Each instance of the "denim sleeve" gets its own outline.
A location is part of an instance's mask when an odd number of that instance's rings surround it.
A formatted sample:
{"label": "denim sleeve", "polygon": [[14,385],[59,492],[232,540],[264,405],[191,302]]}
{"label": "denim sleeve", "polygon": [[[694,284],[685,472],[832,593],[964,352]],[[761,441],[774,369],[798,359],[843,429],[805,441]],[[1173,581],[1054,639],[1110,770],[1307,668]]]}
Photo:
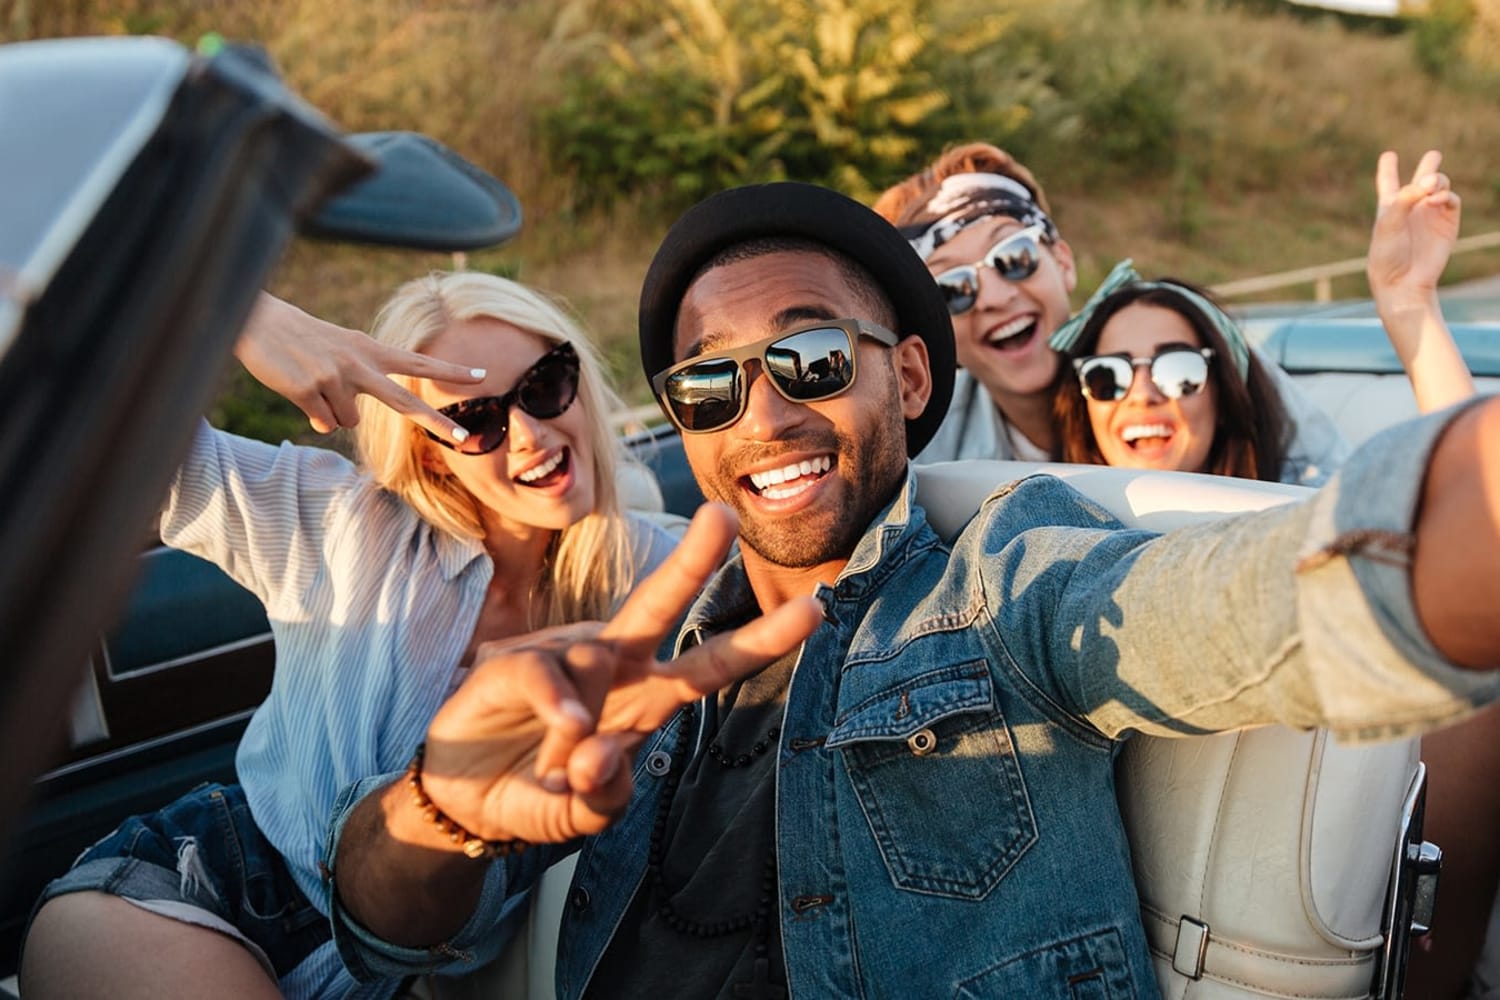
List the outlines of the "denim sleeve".
{"label": "denim sleeve", "polygon": [[975,553],[986,603],[995,617],[990,640],[1000,660],[1056,711],[1084,719],[1111,737],[1134,730],[1160,736],[1192,735],[1275,722],[1301,727],[1327,727],[1346,740],[1406,737],[1462,717],[1500,695],[1500,672],[1468,671],[1449,664],[1433,646],[1416,617],[1409,580],[1415,514],[1431,448],[1455,410],[1394,427],[1363,446],[1326,488],[1299,502],[1157,535],[1107,528],[1108,515],[1055,481],[1025,482],[1009,496],[991,499],[982,520],[984,553]]}
{"label": "denim sleeve", "polygon": [[353,977],[364,983],[438,971],[455,974],[473,970],[494,958],[500,949],[526,920],[530,898],[522,887],[535,879],[542,869],[566,852],[565,848],[532,849],[519,856],[489,863],[477,907],[462,928],[449,940],[424,947],[406,947],[384,940],[354,919],[339,901],[333,861],[345,824],[356,805],[367,795],[375,793],[401,777],[396,773],[359,780],[343,788],[335,803],[325,848],[326,904],[338,953]]}

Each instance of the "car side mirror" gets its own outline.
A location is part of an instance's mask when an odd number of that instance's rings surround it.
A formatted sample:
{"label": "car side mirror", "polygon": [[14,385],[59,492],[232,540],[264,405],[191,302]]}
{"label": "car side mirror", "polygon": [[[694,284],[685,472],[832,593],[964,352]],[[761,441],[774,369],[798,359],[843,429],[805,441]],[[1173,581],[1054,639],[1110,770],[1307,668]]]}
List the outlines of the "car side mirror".
{"label": "car side mirror", "polygon": [[376,164],[375,172],[329,200],[299,227],[305,236],[436,251],[468,251],[503,243],[519,231],[522,221],[521,207],[514,194],[502,183],[429,136],[411,132],[378,132],[346,135],[344,141]]}

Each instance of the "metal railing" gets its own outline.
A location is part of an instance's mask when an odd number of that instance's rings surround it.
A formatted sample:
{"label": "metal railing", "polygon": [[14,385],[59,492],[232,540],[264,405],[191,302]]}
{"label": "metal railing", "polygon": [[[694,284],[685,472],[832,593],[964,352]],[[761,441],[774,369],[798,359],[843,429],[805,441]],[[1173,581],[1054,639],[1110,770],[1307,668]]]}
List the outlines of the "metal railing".
{"label": "metal railing", "polygon": [[[1214,285],[1211,289],[1215,295],[1225,299],[1309,283],[1314,283],[1315,302],[1324,303],[1332,301],[1332,280],[1337,277],[1364,273],[1366,257],[1361,257]],[[1500,247],[1500,231],[1461,238],[1456,242],[1451,254]]]}

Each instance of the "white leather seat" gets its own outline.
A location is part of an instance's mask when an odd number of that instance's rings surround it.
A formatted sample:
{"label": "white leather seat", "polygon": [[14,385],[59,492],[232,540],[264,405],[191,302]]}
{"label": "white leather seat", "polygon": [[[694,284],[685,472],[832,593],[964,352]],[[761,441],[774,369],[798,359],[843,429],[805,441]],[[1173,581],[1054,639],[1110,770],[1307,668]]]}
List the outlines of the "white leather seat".
{"label": "white leather seat", "polygon": [[[1419,761],[1416,740],[1361,747],[1338,746],[1326,733],[1266,728],[1192,739],[1135,738],[1127,743],[1119,766],[1119,798],[1130,839],[1144,922],[1164,1000],[1239,1000],[1252,997],[1348,998],[1369,996],[1384,942],[1382,926],[1390,869],[1404,801]],[[969,462],[918,468],[920,498],[939,535],[954,536],[994,484],[1034,470],[1057,474],[1131,525],[1159,531],[1238,510],[1261,509],[1308,493],[1302,488],[1213,477],[1092,467]]]}
{"label": "white leather seat", "polygon": [[[1369,996],[1382,942],[1381,917],[1402,804],[1417,766],[1415,741],[1356,748],[1338,746],[1323,733],[1270,728],[1181,740],[1137,738],[1129,742],[1120,762],[1121,810],[1129,830],[1145,923],[1165,1000],[1242,1000],[1253,997],[1350,998]],[[1286,502],[1308,491],[1294,487],[1221,478],[1098,467],[966,461],[918,468],[919,499],[938,533],[952,539],[996,487],[1040,470],[1059,475],[1130,525],[1159,530]],[[551,1000],[556,931],[572,870],[571,861],[549,871],[535,892],[532,929],[519,937],[490,969],[438,987],[437,996],[478,1000],[503,997]]]}

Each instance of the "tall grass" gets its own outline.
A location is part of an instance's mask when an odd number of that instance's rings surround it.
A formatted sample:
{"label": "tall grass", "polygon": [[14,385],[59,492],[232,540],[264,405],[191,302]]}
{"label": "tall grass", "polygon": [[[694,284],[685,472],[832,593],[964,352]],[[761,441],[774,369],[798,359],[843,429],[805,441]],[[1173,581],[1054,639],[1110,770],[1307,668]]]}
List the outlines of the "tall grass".
{"label": "tall grass", "polygon": [[[1419,31],[1361,30],[1358,21],[1292,10],[1276,0],[912,0],[364,0],[257,0],[0,0],[0,36],[7,40],[85,34],[157,33],[191,43],[206,30],[265,46],[293,88],[350,130],[416,129],[433,135],[504,179],[524,202],[527,229],[511,245],[471,256],[470,266],[517,276],[569,298],[602,342],[628,397],[645,398],[634,352],[635,294],[652,250],[683,199],[737,180],[779,175],[833,183],[865,198],[952,143],[981,138],[1010,147],[1038,174],[1080,259],[1085,286],[1127,254],[1145,270],[1216,282],[1362,253],[1373,209],[1371,175],[1378,150],[1395,147],[1409,167],[1426,147],[1440,148],[1465,204],[1465,232],[1500,229],[1500,104],[1473,37],[1453,43],[1452,72],[1423,71]],[[301,243],[287,255],[272,288],[334,321],[363,326],[389,288],[415,272],[451,265],[447,257]],[[1491,38],[1497,28],[1487,7],[1472,22],[1475,37]],[[1500,266],[1493,257],[1455,261],[1454,274]],[[678,149],[639,170],[639,150]],[[740,139],[751,152],[719,156]]]}

